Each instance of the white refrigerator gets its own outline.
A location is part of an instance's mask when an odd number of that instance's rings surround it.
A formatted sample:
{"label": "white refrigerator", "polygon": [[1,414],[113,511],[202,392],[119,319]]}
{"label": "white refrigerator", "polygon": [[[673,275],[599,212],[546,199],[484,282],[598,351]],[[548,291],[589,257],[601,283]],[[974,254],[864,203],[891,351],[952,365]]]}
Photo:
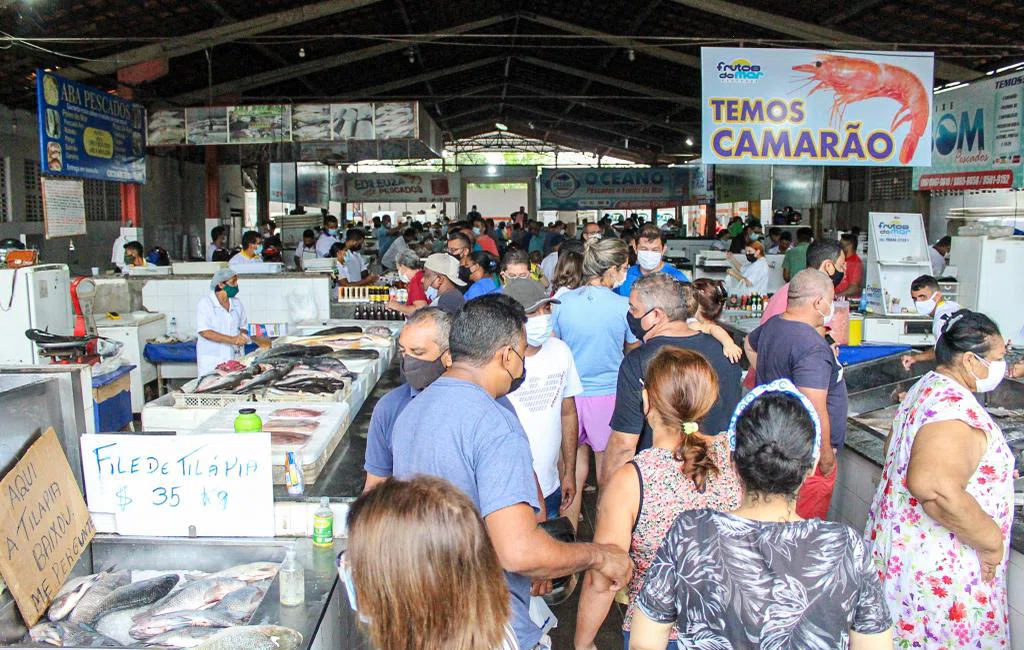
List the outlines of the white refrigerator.
{"label": "white refrigerator", "polygon": [[70,278],[68,266],[60,264],[28,266],[20,269],[0,269],[0,364],[29,365],[45,365],[49,363],[48,359],[40,355],[37,346],[24,335],[27,329],[45,330],[58,335],[73,335],[74,323],[70,294]]}
{"label": "white refrigerator", "polygon": [[963,237],[952,237],[950,265],[956,268],[959,286],[958,301],[963,307],[986,314],[996,322],[1004,338],[1011,339],[1018,345],[1024,342],[1021,331],[1024,326],[1024,270],[1024,238],[1013,238]]}

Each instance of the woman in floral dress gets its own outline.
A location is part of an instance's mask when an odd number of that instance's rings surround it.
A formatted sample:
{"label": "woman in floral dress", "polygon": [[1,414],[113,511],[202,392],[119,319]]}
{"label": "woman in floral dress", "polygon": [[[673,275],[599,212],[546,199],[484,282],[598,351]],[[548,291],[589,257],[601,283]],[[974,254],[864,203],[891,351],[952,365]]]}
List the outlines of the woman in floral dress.
{"label": "woman in floral dress", "polygon": [[1005,344],[995,323],[982,314],[962,310],[949,319],[936,346],[937,370],[924,375],[911,389],[898,410],[889,439],[881,481],[870,510],[865,534],[895,622],[896,648],[1009,648],[1006,578],[1008,550],[1013,513],[1013,456],[1001,432],[973,394],[993,391],[1005,374]]}

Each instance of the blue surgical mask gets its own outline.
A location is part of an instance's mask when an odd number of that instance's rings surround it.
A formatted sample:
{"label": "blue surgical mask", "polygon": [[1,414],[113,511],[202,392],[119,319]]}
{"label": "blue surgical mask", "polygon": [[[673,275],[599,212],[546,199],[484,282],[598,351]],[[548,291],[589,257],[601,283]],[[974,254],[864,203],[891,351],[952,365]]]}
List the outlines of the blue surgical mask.
{"label": "blue surgical mask", "polygon": [[262,244],[258,245],[255,251],[255,253],[257,256],[262,254],[264,248]]}
{"label": "blue surgical mask", "polygon": [[[347,552],[343,552],[338,555],[336,562],[339,579],[343,583],[350,606],[353,611],[358,613],[357,605],[356,590],[352,573],[347,556]],[[372,620],[363,614],[359,614],[360,620],[364,623],[369,624]]]}
{"label": "blue surgical mask", "polygon": [[438,293],[437,289],[433,287],[426,288],[425,294],[431,304],[438,298]]}
{"label": "blue surgical mask", "polygon": [[475,235],[479,236],[481,233],[481,229],[477,227],[474,227],[472,230]]}
{"label": "blue surgical mask", "polygon": [[326,229],[326,233],[330,236],[336,236],[338,233],[338,229]]}

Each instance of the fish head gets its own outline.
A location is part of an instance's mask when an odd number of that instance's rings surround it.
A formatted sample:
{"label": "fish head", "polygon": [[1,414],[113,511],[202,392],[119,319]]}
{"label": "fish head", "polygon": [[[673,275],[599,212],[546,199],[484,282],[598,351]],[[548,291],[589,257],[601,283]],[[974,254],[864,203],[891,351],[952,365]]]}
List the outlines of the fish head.
{"label": "fish head", "polygon": [[30,628],[28,635],[32,642],[61,647],[63,644],[64,629],[59,623],[41,623]]}
{"label": "fish head", "polygon": [[274,625],[265,625],[261,631],[274,645],[277,650],[294,650],[301,645],[303,637],[301,633],[286,627]]}

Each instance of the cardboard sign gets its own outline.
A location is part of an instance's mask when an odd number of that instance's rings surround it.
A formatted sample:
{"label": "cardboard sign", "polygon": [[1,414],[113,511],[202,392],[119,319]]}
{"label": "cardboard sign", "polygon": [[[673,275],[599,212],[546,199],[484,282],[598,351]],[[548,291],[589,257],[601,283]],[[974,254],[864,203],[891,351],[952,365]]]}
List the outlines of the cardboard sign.
{"label": "cardboard sign", "polygon": [[44,613],[96,532],[85,503],[54,430],[50,428],[29,449],[25,455],[0,482],[0,499],[3,505],[0,515],[0,531],[4,538],[0,561],[0,569],[27,625],[33,626]]}
{"label": "cardboard sign", "polygon": [[219,536],[274,536],[272,464],[269,433],[250,433],[200,434],[181,436],[114,434],[85,434],[80,440],[88,506],[102,531],[128,535]]}

